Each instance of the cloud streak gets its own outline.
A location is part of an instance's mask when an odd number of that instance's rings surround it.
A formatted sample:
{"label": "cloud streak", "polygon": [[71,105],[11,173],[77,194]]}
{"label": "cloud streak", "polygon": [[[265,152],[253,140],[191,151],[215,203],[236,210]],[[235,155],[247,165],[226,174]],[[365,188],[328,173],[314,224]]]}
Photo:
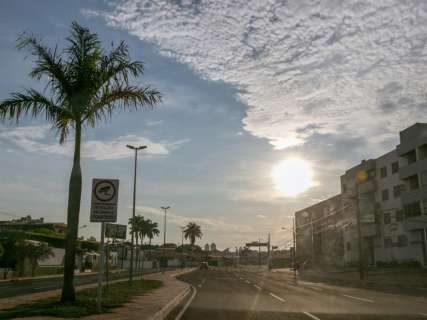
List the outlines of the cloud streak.
{"label": "cloud streak", "polygon": [[[96,160],[115,160],[129,157],[132,155],[126,147],[126,144],[145,145],[149,146],[145,152],[149,155],[155,156],[160,155],[167,155],[184,143],[188,142],[188,140],[184,140],[173,142],[154,142],[147,138],[131,134],[108,140],[88,140],[83,142],[82,149],[82,155],[86,158]],[[40,126],[27,126],[8,129],[4,128],[0,130],[0,143],[5,143],[19,148],[28,152],[33,152],[69,156],[73,155],[73,142],[69,141],[62,145],[56,142],[48,142],[50,131],[50,127],[45,125]]]}
{"label": "cloud streak", "polygon": [[379,145],[400,130],[416,121],[426,110],[425,88],[427,69],[427,3],[421,0],[347,1],[336,0],[316,1],[309,0],[291,1],[244,0],[236,1],[217,0],[205,1],[123,0],[108,12],[83,11],[87,15],[102,16],[111,26],[127,30],[141,39],[157,44],[161,53],[188,65],[205,78],[227,82],[239,88],[238,98],[249,106],[243,122],[245,130],[256,136],[268,139],[276,150],[304,143],[314,134],[346,135],[350,137],[373,136]]}

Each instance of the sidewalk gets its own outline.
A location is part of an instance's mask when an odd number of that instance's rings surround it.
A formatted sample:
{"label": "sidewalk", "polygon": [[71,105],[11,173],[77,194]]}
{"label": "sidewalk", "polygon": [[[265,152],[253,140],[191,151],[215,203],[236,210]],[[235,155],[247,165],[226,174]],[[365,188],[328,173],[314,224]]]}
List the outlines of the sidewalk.
{"label": "sidewalk", "polygon": [[[162,287],[144,295],[137,297],[131,302],[126,304],[122,307],[115,309],[110,313],[89,316],[81,319],[94,320],[113,320],[136,319],[146,319],[155,320],[164,319],[165,315],[173,309],[186,295],[190,289],[189,285],[176,279],[176,276],[183,273],[191,272],[193,269],[188,268],[181,270],[174,270],[161,273],[149,274],[142,277],[145,279],[159,280],[163,282]],[[19,304],[26,303],[42,299],[54,297],[60,295],[60,290],[53,290],[45,292],[5,299],[0,299],[0,309],[9,308]],[[96,283],[77,287],[76,290],[79,291],[87,288],[96,287]],[[44,317],[32,317],[31,320],[54,319],[61,319],[63,318]],[[127,281],[127,279],[112,281],[113,282]]]}

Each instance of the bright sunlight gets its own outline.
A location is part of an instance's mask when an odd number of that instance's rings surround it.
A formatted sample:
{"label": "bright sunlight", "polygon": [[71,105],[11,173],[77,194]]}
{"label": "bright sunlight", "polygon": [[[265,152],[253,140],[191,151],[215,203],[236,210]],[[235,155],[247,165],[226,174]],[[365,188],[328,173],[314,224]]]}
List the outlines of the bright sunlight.
{"label": "bright sunlight", "polygon": [[313,172],[310,165],[307,161],[300,159],[295,158],[293,159],[286,159],[279,163],[273,168],[272,173],[272,177],[276,188],[280,193],[282,195],[286,197],[294,197],[312,187],[316,184],[313,179]]}

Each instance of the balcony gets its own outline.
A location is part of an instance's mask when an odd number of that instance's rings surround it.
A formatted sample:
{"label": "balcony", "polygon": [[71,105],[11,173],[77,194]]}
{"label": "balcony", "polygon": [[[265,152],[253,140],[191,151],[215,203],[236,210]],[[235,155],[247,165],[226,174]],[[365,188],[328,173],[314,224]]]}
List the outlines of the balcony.
{"label": "balcony", "polygon": [[424,160],[419,160],[408,165],[404,166],[399,169],[399,178],[402,180],[406,179],[414,175],[422,172],[426,170],[427,170],[427,159],[422,159]]}
{"label": "balcony", "polygon": [[360,184],[359,187],[359,193],[364,193],[375,192],[376,190],[377,184],[376,186],[376,181],[372,179]]}
{"label": "balcony", "polygon": [[407,218],[405,221],[402,222],[404,228],[408,230],[413,230],[422,229],[426,227],[427,225],[427,215],[421,215],[419,216]]}
{"label": "balcony", "polygon": [[401,194],[401,200],[403,205],[405,205],[413,203],[418,201],[422,201],[423,199],[427,199],[427,186],[423,186],[416,190],[412,190],[406,191]]}

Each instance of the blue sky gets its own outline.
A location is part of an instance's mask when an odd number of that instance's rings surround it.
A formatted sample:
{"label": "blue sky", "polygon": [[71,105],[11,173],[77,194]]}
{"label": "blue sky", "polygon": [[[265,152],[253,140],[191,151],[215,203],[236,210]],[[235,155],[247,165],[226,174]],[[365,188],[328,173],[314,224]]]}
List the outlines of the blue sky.
{"label": "blue sky", "polygon": [[[239,246],[247,241],[265,237],[269,231],[275,244],[284,245],[291,236],[279,230],[281,226],[289,226],[292,212],[339,192],[339,175],[363,158],[375,157],[398,144],[398,131],[415,122],[426,120],[425,82],[427,49],[427,6],[421,1],[232,1],[154,1],[134,0],[112,1],[26,1],[0,2],[0,100],[10,92],[28,86],[43,87],[27,77],[32,60],[15,48],[16,35],[22,31],[30,31],[40,36],[47,45],[62,45],[71,21],[75,20],[97,32],[106,45],[123,39],[129,43],[132,58],[144,61],[147,68],[139,83],[151,84],[164,94],[164,102],[156,110],[118,114],[108,123],[84,133],[85,148],[83,161],[84,183],[81,224],[89,224],[80,232],[86,236],[99,234],[99,225],[88,223],[90,181],[94,177],[120,178],[119,222],[125,223],[131,213],[132,157],[124,145],[129,142],[149,144],[148,153],[140,157],[137,200],[138,212],[162,224],[160,205],[171,205],[167,241],[180,242],[179,226],[191,220],[200,223],[205,234],[200,244],[215,242],[221,248]],[[0,125],[0,219],[27,214],[53,221],[64,221],[68,178],[71,165],[70,149],[58,145],[56,136],[42,120],[25,119],[17,125],[13,123]],[[272,168],[281,161],[291,157],[305,160],[313,168],[313,187],[295,197],[286,197],[277,190],[271,177]]]}

